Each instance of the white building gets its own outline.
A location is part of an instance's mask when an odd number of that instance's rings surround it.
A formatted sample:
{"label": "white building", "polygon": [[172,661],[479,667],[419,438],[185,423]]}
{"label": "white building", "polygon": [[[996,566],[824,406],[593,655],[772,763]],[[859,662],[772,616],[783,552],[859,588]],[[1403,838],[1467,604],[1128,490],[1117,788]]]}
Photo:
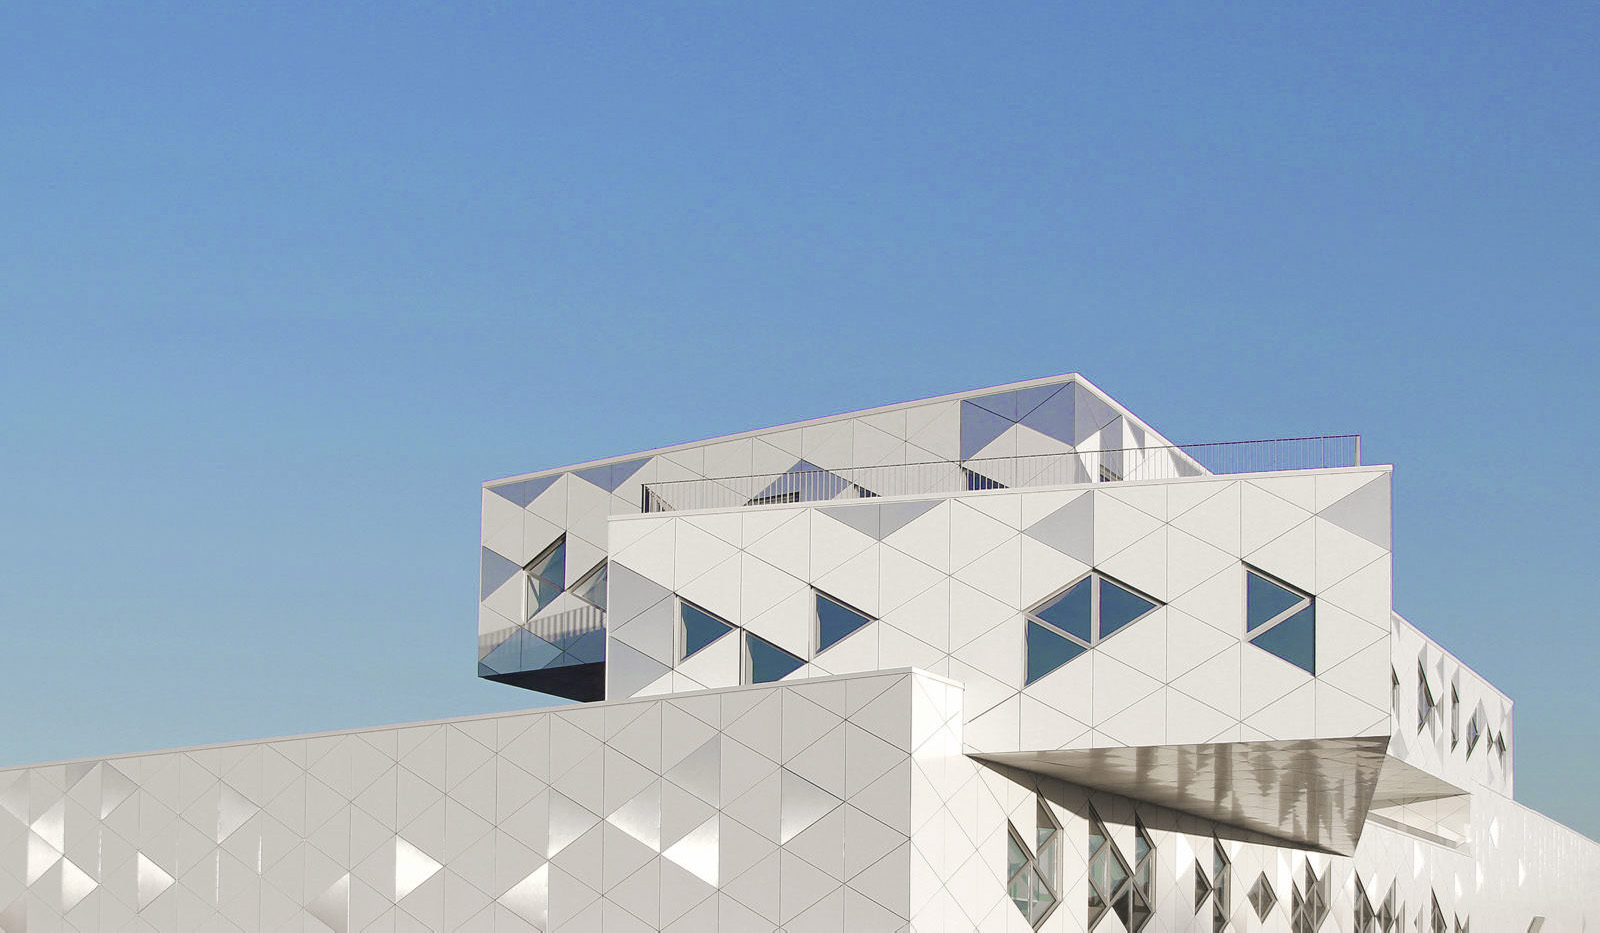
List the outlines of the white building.
{"label": "white building", "polygon": [[1580,931],[1600,922],[1600,846],[1513,802],[1511,701],[1391,610],[1390,467],[1361,465],[1355,437],[1177,447],[1075,374],[860,412],[497,481],[484,487],[479,674],[580,702],[538,711],[0,770],[0,930],[944,931]]}

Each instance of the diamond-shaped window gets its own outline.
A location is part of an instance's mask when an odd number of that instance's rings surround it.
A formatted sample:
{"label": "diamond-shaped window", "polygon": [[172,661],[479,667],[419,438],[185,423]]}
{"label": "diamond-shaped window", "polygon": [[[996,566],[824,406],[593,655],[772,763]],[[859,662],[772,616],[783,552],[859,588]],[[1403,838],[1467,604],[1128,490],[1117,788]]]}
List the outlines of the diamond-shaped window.
{"label": "diamond-shaped window", "polygon": [[1075,581],[1030,609],[1026,637],[1026,683],[1033,683],[1120,630],[1158,608],[1162,604],[1099,572],[1093,572]]}
{"label": "diamond-shaped window", "polygon": [[1277,897],[1265,873],[1261,873],[1248,892],[1247,896],[1260,921],[1265,922],[1266,918],[1277,902]]}
{"label": "diamond-shaped window", "polygon": [[1423,731],[1431,719],[1437,706],[1427,675],[1426,669],[1419,659],[1418,670],[1418,691],[1417,695],[1418,711],[1418,723],[1417,728],[1419,732]]}

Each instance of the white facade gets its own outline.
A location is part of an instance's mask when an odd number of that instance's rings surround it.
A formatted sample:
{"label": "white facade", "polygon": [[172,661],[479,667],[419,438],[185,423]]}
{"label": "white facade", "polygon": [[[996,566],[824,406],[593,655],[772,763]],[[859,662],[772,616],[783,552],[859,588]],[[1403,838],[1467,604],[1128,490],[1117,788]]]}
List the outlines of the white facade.
{"label": "white facade", "polygon": [[502,481],[485,486],[479,674],[587,702],[542,711],[0,771],[0,930],[1010,930],[1417,930],[1581,930],[1600,921],[1600,846],[1513,802],[1511,702],[1391,610],[1390,467],[1362,465],[1352,438],[1178,448],[1075,375],[824,419]]}

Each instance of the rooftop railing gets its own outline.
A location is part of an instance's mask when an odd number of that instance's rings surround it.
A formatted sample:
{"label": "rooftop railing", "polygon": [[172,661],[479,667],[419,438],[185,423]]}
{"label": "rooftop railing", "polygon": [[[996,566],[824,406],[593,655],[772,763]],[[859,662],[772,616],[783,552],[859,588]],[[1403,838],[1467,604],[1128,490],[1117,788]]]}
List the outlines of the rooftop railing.
{"label": "rooftop railing", "polygon": [[642,490],[644,512],[739,508],[749,506],[914,495],[937,495],[973,491],[1145,480],[1166,480],[1209,475],[1334,468],[1360,465],[1360,435],[1340,435],[1101,450],[1091,450],[1022,456],[791,471],[783,473],[647,483]]}

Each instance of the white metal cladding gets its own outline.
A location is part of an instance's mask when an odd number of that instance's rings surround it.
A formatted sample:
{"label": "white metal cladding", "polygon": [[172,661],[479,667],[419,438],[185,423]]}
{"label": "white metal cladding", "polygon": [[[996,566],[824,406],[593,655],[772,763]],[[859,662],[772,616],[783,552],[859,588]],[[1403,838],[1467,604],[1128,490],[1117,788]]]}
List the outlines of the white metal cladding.
{"label": "white metal cladding", "polygon": [[[1225,851],[1232,879],[1223,912],[1232,930],[1289,930],[1292,896],[1310,873],[1328,885],[1328,930],[1354,930],[1356,880],[1373,899],[1393,893],[1407,932],[1438,903],[1452,930],[1458,918],[1479,930],[1523,930],[1537,916],[1551,929],[1581,929],[1600,915],[1595,845],[1492,792],[1477,792],[1470,842],[1446,847],[1382,825],[1367,826],[1353,858],[1302,850],[1265,836],[963,754],[963,689],[949,680],[918,672],[890,671],[0,771],[0,928],[8,930],[181,930],[767,931],[1019,931],[1029,929],[1004,888],[1008,835],[1032,840],[1041,805],[1063,834],[1053,881],[1061,902],[1039,929],[1082,930],[1088,913],[1088,825],[1096,819],[1131,862],[1137,824],[1154,846],[1149,931],[1213,931],[1213,904],[1195,902],[1196,870],[1209,872],[1214,846]],[[1261,919],[1246,894],[1263,877],[1276,903]],[[1107,912],[1096,930],[1126,931],[1116,912]]]}
{"label": "white metal cladding", "polygon": [[[1171,444],[1078,377],[1060,377],[901,405],[514,478],[485,488],[479,659],[485,677],[604,666],[608,701],[518,713],[0,770],[0,931],[758,931],[1110,931],[1511,931],[1600,927],[1600,846],[1513,802],[1511,701],[1391,611],[1390,468],[1365,466],[1131,480],[1126,451],[1172,450]],[[1057,653],[1030,670],[1029,612],[1054,612],[1054,596],[1093,574],[1091,637],[1038,642]],[[764,475],[719,509],[640,513],[646,485]],[[960,483],[887,497],[855,480],[933,458]],[[1088,463],[1095,471],[1002,489],[970,464]],[[720,619],[686,652],[683,604]],[[761,668],[751,653],[758,644],[796,665]],[[807,502],[773,480],[806,474]],[[825,638],[817,604],[838,608]],[[1086,617],[1050,616],[1066,632]]]}
{"label": "white metal cladding", "polygon": [[[607,518],[641,512],[645,486],[712,478],[783,474],[800,467],[824,471],[858,468],[871,471],[899,465],[936,462],[959,479],[961,461],[1026,463],[1029,457],[1110,451],[1094,463],[1127,470],[1125,459],[1143,450],[1161,451],[1162,462],[1190,460],[1169,441],[1080,376],[1066,375],[880,408],[631,455],[485,484],[482,502],[482,588],[479,612],[479,658],[490,662],[479,672],[487,676],[584,661],[563,655],[567,641],[489,656],[510,639],[527,642],[524,588],[518,569],[564,537],[569,588],[608,554]],[[538,611],[534,619],[572,611],[579,602],[568,592]]]}
{"label": "white metal cladding", "polygon": [[[809,662],[789,679],[910,665],[961,680],[968,693],[966,741],[985,751],[1164,745],[1392,735],[1388,467],[1039,490],[976,492],[959,496],[613,518],[611,525],[613,611],[609,627],[610,697],[735,685],[742,674],[733,640],[680,661],[673,652],[674,597],[685,598]],[[1025,610],[1094,569],[1160,602],[1157,608],[1033,683],[1025,678]],[[1258,568],[1316,597],[1315,675],[1254,644],[1245,622],[1245,567]],[[816,591],[844,600],[877,620],[818,654],[813,636]]]}

